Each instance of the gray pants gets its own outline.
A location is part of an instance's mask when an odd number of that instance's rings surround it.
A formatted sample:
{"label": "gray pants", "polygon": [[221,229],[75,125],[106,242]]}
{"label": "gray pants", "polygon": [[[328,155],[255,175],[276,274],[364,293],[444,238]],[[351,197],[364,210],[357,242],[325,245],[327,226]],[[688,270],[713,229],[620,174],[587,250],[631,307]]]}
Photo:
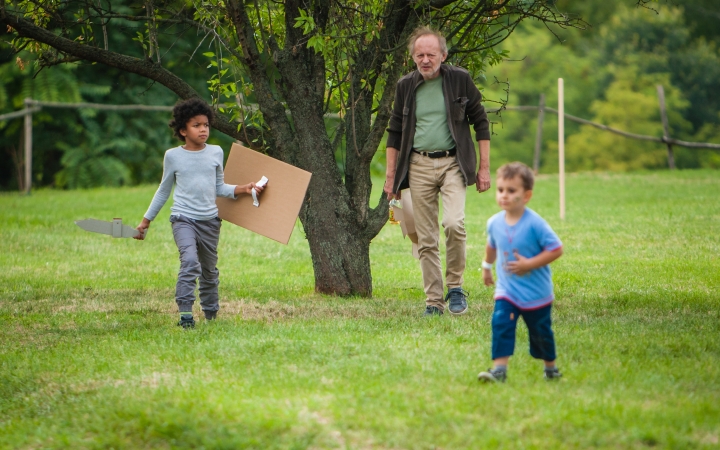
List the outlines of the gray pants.
{"label": "gray pants", "polygon": [[203,221],[196,220],[182,216],[171,216],[173,235],[179,251],[180,266],[176,288],[176,301],[180,312],[191,312],[195,299],[195,291],[198,278],[200,303],[203,311],[217,311],[219,307],[218,289],[219,281],[219,271],[216,266],[217,262],[217,248],[219,240],[221,222],[219,218]]}

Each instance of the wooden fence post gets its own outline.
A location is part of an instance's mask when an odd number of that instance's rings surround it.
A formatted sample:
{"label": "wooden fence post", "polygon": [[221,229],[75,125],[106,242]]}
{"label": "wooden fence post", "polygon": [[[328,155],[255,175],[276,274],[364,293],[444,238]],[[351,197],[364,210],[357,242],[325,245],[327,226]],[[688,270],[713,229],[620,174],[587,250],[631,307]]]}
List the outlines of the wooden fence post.
{"label": "wooden fence post", "polygon": [[26,113],[24,117],[24,135],[25,157],[25,191],[28,196],[31,192],[32,174],[32,117],[31,104],[32,100],[30,98],[26,98],[24,102]]}
{"label": "wooden fence post", "polygon": [[540,156],[542,141],[542,137],[544,117],[545,107],[545,95],[540,93],[539,104],[538,122],[537,126],[535,146],[534,150],[533,167],[534,173],[538,175],[539,169],[540,160]]}
{"label": "wooden fence post", "polygon": [[663,127],[663,141],[667,144],[668,161],[668,165],[670,170],[675,170],[674,152],[673,154],[672,144],[666,141],[670,139],[669,126],[666,110],[665,101],[664,89],[662,85],[656,85],[658,95],[661,119]]}
{"label": "wooden fence post", "polygon": [[559,166],[560,214],[560,219],[565,220],[565,152],[564,129],[564,120],[565,116],[564,111],[564,80],[560,77],[558,80],[558,126]]}

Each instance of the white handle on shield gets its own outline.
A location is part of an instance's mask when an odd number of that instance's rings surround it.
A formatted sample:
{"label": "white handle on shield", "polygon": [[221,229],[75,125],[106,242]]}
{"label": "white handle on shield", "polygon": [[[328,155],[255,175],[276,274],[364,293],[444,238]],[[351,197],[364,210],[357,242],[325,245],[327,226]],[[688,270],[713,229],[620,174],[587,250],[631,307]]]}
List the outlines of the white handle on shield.
{"label": "white handle on shield", "polygon": [[[251,193],[253,200],[253,204],[255,207],[259,207],[259,201],[257,197],[257,192],[255,188],[251,189]],[[264,187],[267,183],[269,181],[265,176],[261,176],[263,177],[256,183],[256,186],[260,187]]]}

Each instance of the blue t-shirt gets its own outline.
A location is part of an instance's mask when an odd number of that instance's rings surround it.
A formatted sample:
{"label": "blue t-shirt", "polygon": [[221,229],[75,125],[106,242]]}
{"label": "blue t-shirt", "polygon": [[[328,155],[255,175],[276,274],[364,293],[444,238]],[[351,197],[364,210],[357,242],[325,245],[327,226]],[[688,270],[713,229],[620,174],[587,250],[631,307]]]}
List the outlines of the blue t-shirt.
{"label": "blue t-shirt", "polygon": [[494,298],[508,301],[523,310],[531,310],[546,306],[552,302],[554,297],[550,266],[546,265],[531,271],[521,276],[510,273],[507,269],[507,262],[517,260],[514,254],[515,250],[519,255],[528,258],[534,257],[545,250],[552,251],[562,247],[562,243],[546,221],[531,209],[525,208],[524,214],[515,225],[509,226],[505,220],[506,212],[502,211],[489,218],[487,225],[488,245],[497,250],[496,270],[497,276]]}

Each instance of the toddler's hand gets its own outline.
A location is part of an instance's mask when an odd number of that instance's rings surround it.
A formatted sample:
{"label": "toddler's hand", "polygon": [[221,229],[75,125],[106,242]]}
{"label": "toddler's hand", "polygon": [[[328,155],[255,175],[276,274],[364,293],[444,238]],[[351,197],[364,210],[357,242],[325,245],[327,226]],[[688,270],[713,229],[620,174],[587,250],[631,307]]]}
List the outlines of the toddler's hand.
{"label": "toddler's hand", "polygon": [[533,269],[527,266],[530,264],[528,262],[529,260],[521,255],[515,250],[513,253],[517,260],[507,262],[507,270],[512,273],[516,275],[523,275],[528,272],[529,272]]}
{"label": "toddler's hand", "polygon": [[483,269],[482,271],[483,275],[483,279],[484,283],[486,286],[490,286],[494,285],[494,282],[492,272],[490,269]]}

